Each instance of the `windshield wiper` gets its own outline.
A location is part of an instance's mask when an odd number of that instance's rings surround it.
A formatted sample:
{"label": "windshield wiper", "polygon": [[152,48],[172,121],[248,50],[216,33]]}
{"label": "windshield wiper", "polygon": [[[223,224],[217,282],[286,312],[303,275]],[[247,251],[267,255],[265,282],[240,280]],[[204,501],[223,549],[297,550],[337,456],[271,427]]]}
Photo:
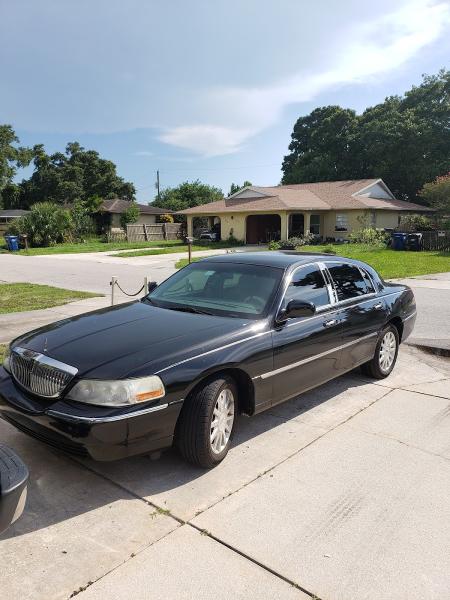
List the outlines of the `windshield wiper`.
{"label": "windshield wiper", "polygon": [[214,314],[210,312],[190,306],[165,306],[170,310],[174,310],[182,312],[187,312],[197,314],[210,315]]}

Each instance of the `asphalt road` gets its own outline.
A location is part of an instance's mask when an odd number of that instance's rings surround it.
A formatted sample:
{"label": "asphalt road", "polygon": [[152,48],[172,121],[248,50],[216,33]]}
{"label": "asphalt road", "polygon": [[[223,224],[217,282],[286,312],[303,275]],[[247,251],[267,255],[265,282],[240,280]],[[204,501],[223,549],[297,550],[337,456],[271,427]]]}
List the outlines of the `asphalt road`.
{"label": "asphalt road", "polygon": [[[144,277],[160,282],[175,272],[174,263],[181,257],[186,257],[185,253],[132,258],[121,258],[100,253],[44,256],[17,256],[6,254],[0,254],[0,281],[41,283],[71,289],[97,292],[109,295],[111,276],[115,275],[124,290],[133,293],[141,287]],[[450,348],[450,272],[440,274],[421,276],[400,281],[412,287],[416,296],[418,311],[415,329],[410,342],[427,344]],[[196,256],[222,253],[226,250],[199,252]],[[120,302],[127,298],[118,291],[117,298]]]}

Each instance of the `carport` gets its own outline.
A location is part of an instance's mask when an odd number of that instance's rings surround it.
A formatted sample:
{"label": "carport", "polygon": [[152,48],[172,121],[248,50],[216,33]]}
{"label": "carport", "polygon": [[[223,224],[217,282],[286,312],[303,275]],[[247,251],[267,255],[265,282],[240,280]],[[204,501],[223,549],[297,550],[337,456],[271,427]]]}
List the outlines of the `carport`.
{"label": "carport", "polygon": [[249,215],[246,219],[246,243],[249,244],[266,243],[272,240],[276,240],[280,239],[281,227],[281,217],[277,214],[260,214],[256,215]]}

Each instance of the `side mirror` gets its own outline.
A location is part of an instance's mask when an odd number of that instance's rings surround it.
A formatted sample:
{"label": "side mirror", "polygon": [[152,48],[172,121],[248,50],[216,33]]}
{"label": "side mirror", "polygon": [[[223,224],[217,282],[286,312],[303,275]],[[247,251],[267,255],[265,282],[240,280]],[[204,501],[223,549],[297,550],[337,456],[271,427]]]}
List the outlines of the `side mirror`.
{"label": "side mirror", "polygon": [[20,517],[24,509],[27,493],[28,470],[26,466],[18,456],[10,449],[2,444],[0,444],[0,534],[3,532]]}
{"label": "side mirror", "polygon": [[289,301],[286,307],[279,315],[277,319],[278,322],[282,322],[290,318],[298,318],[312,316],[316,313],[316,308],[313,303],[300,300],[293,299]]}
{"label": "side mirror", "polygon": [[152,291],[158,287],[158,286],[157,282],[153,281],[148,283],[148,293],[152,292]]}

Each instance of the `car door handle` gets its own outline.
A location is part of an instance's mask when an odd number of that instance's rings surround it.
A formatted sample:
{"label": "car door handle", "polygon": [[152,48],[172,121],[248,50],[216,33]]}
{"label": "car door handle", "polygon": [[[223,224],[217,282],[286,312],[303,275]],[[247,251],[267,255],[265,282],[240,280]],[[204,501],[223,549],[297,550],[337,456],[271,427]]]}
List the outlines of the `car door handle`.
{"label": "car door handle", "polygon": [[373,306],[374,311],[375,310],[379,310],[383,308],[384,306],[385,305],[381,302],[378,303]]}
{"label": "car door handle", "polygon": [[332,320],[325,321],[323,322],[323,326],[327,328],[333,326],[339,322],[337,319],[330,319]]}

